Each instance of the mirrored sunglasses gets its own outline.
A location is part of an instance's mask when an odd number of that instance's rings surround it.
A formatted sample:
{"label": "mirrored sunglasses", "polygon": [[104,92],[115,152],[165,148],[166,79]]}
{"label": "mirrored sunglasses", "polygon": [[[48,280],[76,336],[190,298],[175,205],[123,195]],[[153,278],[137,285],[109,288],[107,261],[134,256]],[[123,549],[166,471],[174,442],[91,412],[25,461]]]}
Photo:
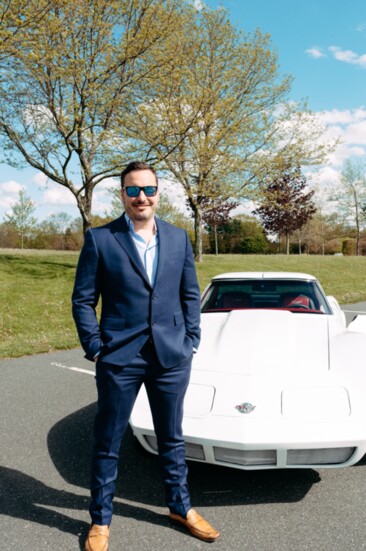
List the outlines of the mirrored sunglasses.
{"label": "mirrored sunglasses", "polygon": [[156,186],[127,186],[124,188],[128,197],[138,197],[141,191],[143,191],[146,197],[152,197],[156,195],[158,187]]}

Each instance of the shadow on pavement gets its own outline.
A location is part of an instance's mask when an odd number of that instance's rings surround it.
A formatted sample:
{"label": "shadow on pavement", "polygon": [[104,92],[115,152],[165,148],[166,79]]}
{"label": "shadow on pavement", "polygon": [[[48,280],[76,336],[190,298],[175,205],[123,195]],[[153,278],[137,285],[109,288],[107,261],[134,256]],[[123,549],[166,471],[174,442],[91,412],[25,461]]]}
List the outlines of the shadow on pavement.
{"label": "shadow on pavement", "polygon": [[13,517],[59,529],[61,531],[73,534],[75,537],[79,537],[80,549],[85,538],[88,527],[87,523],[72,518],[66,515],[48,508],[48,506],[53,507],[59,507],[85,510],[88,506],[88,498],[65,491],[55,489],[47,486],[41,482],[21,472],[10,468],[0,467],[0,485],[1,489],[0,502],[0,514]]}
{"label": "shadow on pavement", "polygon": [[[189,462],[189,480],[191,497],[194,507],[256,504],[263,503],[286,503],[300,501],[315,483],[321,481],[318,472],[310,469],[304,470],[280,470],[246,471]],[[59,473],[68,483],[89,489],[89,469],[92,445],[92,427],[97,405],[92,404],[66,417],[53,426],[48,435],[48,445],[50,456]],[[164,506],[164,496],[157,457],[149,454],[136,447],[132,431],[128,429],[121,450],[117,496],[135,502],[152,506]]]}
{"label": "shadow on pavement", "polygon": [[[62,532],[70,533],[79,539],[79,547],[83,551],[86,537],[90,524],[54,510],[53,507],[57,507],[74,510],[87,511],[89,503],[89,497],[82,496],[69,492],[49,487],[36,479],[14,469],[0,467],[0,486],[1,490],[0,501],[0,515],[8,516],[58,529]],[[121,504],[117,502],[115,506],[115,514],[154,524],[161,526],[168,523],[167,515],[160,514],[127,504]]]}
{"label": "shadow on pavement", "polygon": [[[300,501],[315,483],[320,481],[319,474],[314,470],[252,471],[242,471],[190,462],[189,466],[190,470],[190,485],[192,501],[195,507],[204,507],[269,503],[286,503]],[[78,537],[81,550],[88,530],[88,523],[53,509],[54,507],[86,512],[89,504],[88,495],[79,495],[70,491],[50,487],[37,479],[15,469],[0,467],[0,515],[9,516],[51,527]],[[159,471],[158,458],[136,448],[132,431],[128,429],[121,451],[117,496],[136,503],[136,505],[116,500],[113,514],[161,526],[170,524],[167,515],[158,513],[146,508],[148,506],[164,507],[164,495]],[[92,428],[96,405],[92,404],[64,418],[54,425],[49,432],[47,442],[50,456],[61,477],[69,484],[86,489],[85,493],[89,494],[89,469],[92,445]]]}

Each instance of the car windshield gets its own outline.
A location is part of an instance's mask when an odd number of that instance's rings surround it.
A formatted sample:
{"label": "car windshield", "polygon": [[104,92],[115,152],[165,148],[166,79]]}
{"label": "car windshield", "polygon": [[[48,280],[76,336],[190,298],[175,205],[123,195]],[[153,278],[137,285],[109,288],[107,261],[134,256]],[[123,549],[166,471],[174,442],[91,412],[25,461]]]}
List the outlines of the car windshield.
{"label": "car windshield", "polygon": [[214,280],[202,298],[202,313],[228,311],[239,309],[283,309],[298,313],[332,314],[324,295],[316,281],[310,280],[281,279],[253,280],[248,279],[234,280]]}

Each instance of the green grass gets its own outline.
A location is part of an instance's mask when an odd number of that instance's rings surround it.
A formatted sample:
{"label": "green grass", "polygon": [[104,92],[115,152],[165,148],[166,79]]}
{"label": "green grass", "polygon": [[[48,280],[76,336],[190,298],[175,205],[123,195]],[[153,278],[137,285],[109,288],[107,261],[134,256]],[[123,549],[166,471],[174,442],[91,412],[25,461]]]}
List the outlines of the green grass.
{"label": "green grass", "polygon": [[[76,332],[71,315],[71,296],[78,254],[74,252],[25,251],[11,251],[2,249],[0,253],[0,358],[13,357],[62,349],[67,349],[79,346]],[[326,293],[333,295],[343,304],[361,301],[366,301],[366,257],[285,256],[281,255],[266,256],[258,255],[221,255],[217,256],[205,256],[202,264],[196,265],[202,291],[213,275],[231,271],[300,271],[315,275],[320,281]]]}
{"label": "green grass", "polygon": [[341,304],[347,304],[366,300],[366,257],[305,255],[222,255],[214,256],[205,256],[203,263],[197,266],[197,272],[202,290],[214,275],[221,273],[233,271],[292,271],[308,273],[317,277],[327,295],[334,295]]}
{"label": "green grass", "polygon": [[14,357],[60,349],[65,349],[78,346],[78,340],[71,316],[71,303],[70,299],[78,253],[56,253],[50,252],[46,254],[25,251],[21,253],[0,253],[0,357]]}

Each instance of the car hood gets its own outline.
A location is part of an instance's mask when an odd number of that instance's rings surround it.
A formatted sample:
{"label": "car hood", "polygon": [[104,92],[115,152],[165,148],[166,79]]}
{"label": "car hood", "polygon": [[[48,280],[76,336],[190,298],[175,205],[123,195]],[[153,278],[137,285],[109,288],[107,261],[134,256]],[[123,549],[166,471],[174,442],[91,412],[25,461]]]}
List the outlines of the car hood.
{"label": "car hood", "polygon": [[[185,429],[187,434],[200,435],[201,425],[190,424],[189,420],[208,418],[230,418],[240,420],[240,431],[249,430],[245,420],[255,423],[262,420],[298,422],[304,423],[335,422],[348,419],[352,411],[364,411],[364,387],[357,383],[357,369],[347,369],[345,377],[344,365],[349,366],[350,349],[357,351],[366,344],[366,337],[348,332],[335,316],[306,313],[294,313],[284,310],[248,310],[202,314],[202,341],[198,352],[194,356],[191,380],[185,399]],[[221,425],[215,422],[205,428],[205,435],[215,437]],[[148,411],[148,401],[145,395],[143,408]],[[350,385],[353,402],[351,407]],[[242,409],[248,407],[253,409],[247,411]],[[258,433],[258,439],[262,438],[262,433]],[[362,337],[362,343],[355,340]],[[257,434],[254,427],[253,437]]]}
{"label": "car hood", "polygon": [[207,414],[217,416],[247,418],[240,409],[246,404],[255,407],[249,416],[251,420],[284,418],[302,422],[346,419],[350,414],[350,401],[348,391],[342,377],[330,370],[330,351],[332,344],[344,335],[345,329],[334,316],[308,313],[295,313],[285,310],[251,310],[247,309],[221,313],[202,314],[202,342],[194,361],[191,382],[186,398],[185,413],[189,418]]}
{"label": "car hood", "polygon": [[202,342],[194,364],[199,370],[220,371],[224,368],[226,373],[255,374],[263,374],[267,372],[294,371],[298,372],[304,370],[308,373],[313,370],[329,370],[329,335],[328,322],[329,316],[320,314],[293,313],[286,310],[236,310],[226,313],[211,313],[202,315]]}

